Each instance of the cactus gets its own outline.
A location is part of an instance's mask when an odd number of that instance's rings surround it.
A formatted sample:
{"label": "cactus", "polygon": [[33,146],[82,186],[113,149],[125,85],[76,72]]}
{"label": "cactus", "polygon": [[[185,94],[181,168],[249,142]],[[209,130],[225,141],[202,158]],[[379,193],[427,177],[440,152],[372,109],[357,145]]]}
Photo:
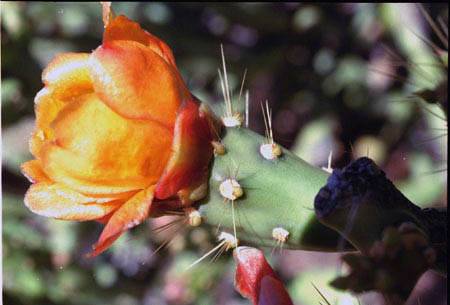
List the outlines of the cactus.
{"label": "cactus", "polygon": [[327,171],[312,166],[283,148],[278,157],[268,158],[260,149],[267,139],[243,127],[228,127],[223,133],[221,154],[217,154],[213,162],[210,175],[208,195],[199,203],[199,211],[203,222],[219,227],[238,236],[235,247],[238,241],[247,244],[261,246],[281,246],[290,249],[325,251],[344,251],[358,249],[360,253],[347,253],[342,259],[350,265],[351,273],[338,278],[329,284],[340,289],[348,289],[358,293],[370,290],[380,291],[391,304],[401,304],[410,294],[421,275],[428,269],[432,269],[445,277],[447,272],[446,257],[447,232],[446,225],[446,211],[433,208],[422,209],[412,203],[387,179],[385,174],[370,158],[362,157],[353,162],[344,170],[334,170],[330,176]]}
{"label": "cactus", "polygon": [[[326,171],[314,167],[296,156],[286,149],[282,149],[282,154],[277,158],[270,160],[265,159],[260,152],[260,146],[266,144],[266,139],[244,127],[231,127],[223,131],[221,141],[226,151],[223,155],[217,155],[212,163],[207,196],[199,202],[199,209],[203,222],[220,228],[229,232],[233,232],[233,222],[232,203],[224,198],[220,192],[220,184],[230,178],[236,180],[242,188],[242,197],[234,199],[234,216],[237,237],[244,243],[273,247],[277,241],[273,236],[273,230],[280,227],[290,234],[283,243],[283,248],[323,251],[335,251],[341,238],[339,234],[319,223],[315,215],[313,203],[315,195],[326,182],[329,175]],[[346,249],[353,248],[348,243]]]}
{"label": "cactus", "polygon": [[410,294],[418,279],[436,260],[436,251],[431,247],[429,243],[418,228],[410,223],[404,223],[398,228],[389,227],[384,230],[382,235],[382,239],[374,242],[368,254],[350,253],[343,255],[342,260],[348,264],[350,268],[349,274],[337,278],[329,284],[339,289],[348,289],[358,293],[370,290],[378,291],[384,295],[389,305],[398,305],[403,304]]}
{"label": "cactus", "polygon": [[391,226],[398,227],[405,224],[414,225],[424,238],[437,252],[437,260],[431,264],[432,268],[446,276],[447,267],[446,262],[446,242],[447,238],[446,215],[446,209],[442,211],[435,209],[421,209],[408,200],[392,183],[385,174],[370,158],[362,157],[353,162],[343,171],[337,170],[329,177],[328,182],[318,193],[315,199],[315,205],[316,213],[322,223],[335,229],[348,239],[351,243],[363,253],[369,253],[374,244],[382,235],[386,228]]}
{"label": "cactus", "polygon": [[345,254],[342,259],[352,268],[349,275],[335,279],[331,285],[341,289],[348,289],[358,292],[373,290],[383,293],[391,304],[400,304],[407,299],[417,281],[426,270],[433,269],[446,278],[447,270],[447,234],[446,209],[421,209],[408,200],[386,177],[385,173],[369,158],[363,157],[354,161],[344,170],[335,170],[329,178],[327,183],[318,193],[315,199],[316,213],[321,222],[339,232],[357,248],[361,254]]}

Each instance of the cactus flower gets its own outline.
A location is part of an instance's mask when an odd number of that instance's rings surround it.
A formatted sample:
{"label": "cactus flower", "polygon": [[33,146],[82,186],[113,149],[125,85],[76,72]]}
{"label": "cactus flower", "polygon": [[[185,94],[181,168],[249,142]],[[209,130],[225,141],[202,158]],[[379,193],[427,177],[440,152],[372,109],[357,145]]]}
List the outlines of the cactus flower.
{"label": "cactus flower", "polygon": [[255,248],[247,247],[239,247],[234,250],[233,255],[238,264],[237,265],[235,280],[235,288],[242,296],[250,299],[254,305],[293,305],[293,303],[283,284],[266,260],[262,251]]}
{"label": "cactus flower", "polygon": [[165,210],[186,207],[204,196],[207,189],[208,167],[213,155],[212,141],[216,140],[219,129],[218,121],[206,105],[198,101],[188,90],[176,66],[172,52],[166,44],[143,29],[136,23],[121,15],[110,22],[105,29],[102,45],[90,54],[84,53],[67,53],[58,55],[44,71],[42,76],[44,87],[35,98],[36,124],[30,142],[30,150],[36,159],[21,164],[22,170],[32,183],[25,197],[25,204],[33,212],[43,216],[67,220],[96,220],[106,224],[93,251],[89,256],[95,256],[107,249],[123,232],[143,222],[147,217],[161,215]]}

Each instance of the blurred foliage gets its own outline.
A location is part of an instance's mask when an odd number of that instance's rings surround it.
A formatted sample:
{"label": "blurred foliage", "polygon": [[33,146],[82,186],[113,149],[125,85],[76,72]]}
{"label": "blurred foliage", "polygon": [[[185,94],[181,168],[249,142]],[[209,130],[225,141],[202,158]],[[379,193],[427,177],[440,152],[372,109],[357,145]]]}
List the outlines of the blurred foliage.
{"label": "blurred foliage", "polygon": [[[220,113],[221,92],[217,70],[221,65],[219,45],[223,43],[232,90],[237,95],[245,67],[248,72],[245,86],[249,91],[249,127],[262,134],[264,129],[260,103],[267,100],[273,111],[275,140],[317,166],[327,166],[329,151],[333,152],[332,168],[344,167],[352,158],[366,154],[375,159],[407,197],[421,206],[446,205],[447,164],[447,119],[438,104],[427,104],[412,94],[418,90],[435,89],[447,76],[446,70],[424,38],[445,49],[416,6],[411,4],[215,3],[118,3],[112,4],[116,13],[126,15],[163,40],[172,48],[180,71],[191,91]],[[33,127],[33,98],[42,86],[40,76],[44,68],[55,55],[62,52],[91,52],[100,44],[103,30],[100,5],[96,3],[28,2],[1,2],[2,130],[3,287],[5,304],[158,304],[250,304],[233,290],[234,265],[229,252],[213,263],[202,263],[187,272],[184,267],[214,246],[214,228],[201,227],[178,234],[169,246],[151,257],[153,251],[170,233],[153,234],[149,228],[164,224],[164,220],[152,220],[128,232],[107,252],[91,260],[84,257],[100,233],[101,225],[91,222],[81,223],[52,220],[34,215],[23,205],[23,197],[29,183],[20,173],[19,164],[30,158],[27,141]],[[324,301],[311,285],[312,281],[332,304],[382,304],[382,300],[371,294],[354,298],[347,294],[333,294],[326,283],[336,276],[338,260],[313,261],[317,253],[283,251],[282,255],[275,254],[271,261],[275,265],[297,304],[317,304]],[[420,304],[445,304],[447,297],[445,287],[426,278],[422,283],[428,296],[419,295]],[[448,4],[430,4],[423,7],[433,19],[448,24]],[[418,304],[416,299],[407,304]]]}

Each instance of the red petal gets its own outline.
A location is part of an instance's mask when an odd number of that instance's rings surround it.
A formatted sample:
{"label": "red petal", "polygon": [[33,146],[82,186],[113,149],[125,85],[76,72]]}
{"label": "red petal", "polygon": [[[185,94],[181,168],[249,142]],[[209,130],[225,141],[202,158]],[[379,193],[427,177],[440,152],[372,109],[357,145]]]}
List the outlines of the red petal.
{"label": "red petal", "polygon": [[118,209],[112,215],[104,229],[96,245],[94,245],[94,251],[86,256],[89,257],[93,257],[105,251],[123,232],[143,222],[148,217],[153,198],[155,186],[152,186],[139,192],[126,202]]}
{"label": "red petal", "polygon": [[101,223],[106,225],[110,219],[113,215],[115,213],[111,212],[113,213],[110,213],[100,218],[96,219],[95,220]]}
{"label": "red petal", "polygon": [[259,297],[258,305],[293,305],[292,301],[283,284],[280,280],[269,276],[264,276],[261,281],[261,285]]}
{"label": "red petal", "polygon": [[173,145],[172,148],[173,153],[159,182],[158,182],[155,194],[158,199],[165,199],[171,197],[177,192],[183,189],[189,189],[189,191],[183,193],[182,200],[185,205],[198,199],[190,196],[195,190],[201,188],[202,184],[206,183],[209,164],[213,156],[213,148],[210,142],[216,139],[216,135],[218,131],[214,131],[215,127],[206,109],[202,111],[205,106],[200,107],[192,100],[185,100],[182,111],[178,116],[175,124]]}
{"label": "red petal", "polygon": [[254,305],[293,305],[293,303],[285,289],[283,284],[266,260],[262,251],[254,248],[246,247],[239,247],[234,250],[233,254],[238,263],[236,271],[235,284],[235,289],[244,297],[251,299]]}

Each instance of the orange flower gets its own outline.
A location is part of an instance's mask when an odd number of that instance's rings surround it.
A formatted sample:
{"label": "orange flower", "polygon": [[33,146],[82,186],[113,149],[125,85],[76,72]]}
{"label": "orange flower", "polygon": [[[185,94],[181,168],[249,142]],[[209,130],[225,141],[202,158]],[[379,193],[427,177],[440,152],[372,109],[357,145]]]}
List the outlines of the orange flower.
{"label": "orange flower", "polygon": [[78,53],[59,54],[46,68],[42,77],[45,87],[36,95],[36,120],[35,129],[30,141],[30,150],[36,159],[21,164],[24,174],[33,182],[25,197],[25,204],[31,211],[44,216],[68,220],[97,220],[107,224],[90,256],[94,256],[104,251],[125,231],[139,224],[151,215],[160,215],[166,209],[185,207],[204,196],[207,184],[208,167],[213,155],[211,144],[220,128],[217,120],[207,106],[199,102],[187,89],[176,67],[172,52],[166,44],[141,28],[138,24],[121,15],[115,19],[106,27],[102,44],[92,54]]}

